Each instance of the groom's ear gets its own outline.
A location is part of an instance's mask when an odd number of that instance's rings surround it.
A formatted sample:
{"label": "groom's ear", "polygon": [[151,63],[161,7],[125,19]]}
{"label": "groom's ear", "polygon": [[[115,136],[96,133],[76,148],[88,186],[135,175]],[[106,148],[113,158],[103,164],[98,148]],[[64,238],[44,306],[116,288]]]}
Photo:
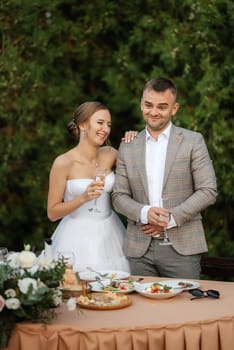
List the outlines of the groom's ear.
{"label": "groom's ear", "polygon": [[179,108],[179,104],[180,103],[176,102],[173,107],[172,114],[172,116],[175,116]]}
{"label": "groom's ear", "polygon": [[140,108],[143,113],[143,99],[141,98]]}

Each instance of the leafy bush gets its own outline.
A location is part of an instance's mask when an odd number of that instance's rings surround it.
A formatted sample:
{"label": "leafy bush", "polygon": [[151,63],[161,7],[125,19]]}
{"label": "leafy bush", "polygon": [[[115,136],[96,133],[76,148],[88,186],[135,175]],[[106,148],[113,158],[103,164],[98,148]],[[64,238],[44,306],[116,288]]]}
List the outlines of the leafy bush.
{"label": "leafy bush", "polygon": [[44,238],[51,234],[55,226],[48,221],[46,214],[46,206],[49,170],[55,156],[73,145],[66,132],[66,125],[77,105],[86,100],[101,100],[111,109],[113,117],[112,143],[117,147],[124,130],[142,128],[143,124],[139,107],[142,87],[149,78],[161,75],[171,77],[177,84],[180,92],[179,99],[181,107],[175,120],[175,124],[203,132],[216,170],[219,192],[217,204],[204,212],[204,221],[211,254],[234,255],[232,206],[234,200],[233,171],[233,121],[232,114],[234,78],[234,36],[234,4],[232,0],[184,1],[179,3],[172,0],[157,2],[153,0],[120,1],[46,0],[2,0],[0,15],[1,26],[0,87],[0,117],[1,139],[0,191],[1,201],[0,213],[1,221],[0,244],[13,249],[29,240],[40,250]]}

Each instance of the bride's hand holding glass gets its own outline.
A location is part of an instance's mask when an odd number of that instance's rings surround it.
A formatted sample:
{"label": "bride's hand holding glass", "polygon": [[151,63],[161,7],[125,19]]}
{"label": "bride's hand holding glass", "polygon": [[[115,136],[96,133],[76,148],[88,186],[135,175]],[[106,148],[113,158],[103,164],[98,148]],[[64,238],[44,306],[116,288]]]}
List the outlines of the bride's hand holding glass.
{"label": "bride's hand holding glass", "polygon": [[104,189],[105,181],[105,175],[100,176],[102,177],[96,177],[94,182],[93,185],[94,190],[95,194],[95,198],[99,198],[101,195]]}
{"label": "bride's hand holding glass", "polygon": [[88,186],[86,192],[87,200],[90,201],[96,199],[100,197],[103,191],[104,187],[104,182],[99,182],[94,181]]}
{"label": "bride's hand holding glass", "polygon": [[97,200],[101,195],[104,189],[106,172],[106,169],[105,169],[98,167],[96,168],[95,181],[91,184],[90,188],[91,186],[92,199],[94,199],[94,202],[93,207],[92,207],[88,209],[91,213],[92,211],[95,212],[99,213],[101,212],[98,207],[97,204]]}

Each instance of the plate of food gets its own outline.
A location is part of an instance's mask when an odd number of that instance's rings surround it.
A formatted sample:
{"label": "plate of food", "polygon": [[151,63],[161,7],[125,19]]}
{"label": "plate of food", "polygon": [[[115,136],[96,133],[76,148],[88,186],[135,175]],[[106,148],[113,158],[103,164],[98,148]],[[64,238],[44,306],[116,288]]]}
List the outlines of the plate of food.
{"label": "plate of food", "polygon": [[105,279],[112,279],[110,280],[117,279],[125,279],[129,277],[131,275],[127,272],[115,270],[101,270],[96,272],[88,271],[83,271],[79,272],[80,279],[82,280],[95,281],[96,277],[100,277],[102,280]]}
{"label": "plate of food", "polygon": [[183,291],[183,289],[175,289],[169,285],[157,282],[148,282],[150,283],[145,283],[139,284],[141,283],[135,283],[135,288],[136,292],[137,292],[145,297],[153,299],[166,299],[171,298],[177,295]]}
{"label": "plate of food", "polygon": [[197,288],[199,288],[201,284],[196,281],[180,279],[173,279],[171,280],[166,280],[160,281],[160,283],[165,284],[172,287],[173,289],[177,289],[176,290],[181,288],[183,290],[189,290]]}
{"label": "plate of food", "polygon": [[131,305],[131,299],[126,295],[115,293],[109,292],[105,292],[107,293],[91,293],[86,296],[81,295],[77,299],[77,304],[82,308],[94,310],[111,310],[124,308],[130,305]]}
{"label": "plate of food", "polygon": [[135,287],[134,280],[130,278],[125,280],[119,279],[113,279],[115,280],[106,279],[94,282],[90,282],[89,285],[90,286],[92,291],[95,292],[104,292],[108,291],[121,293],[126,294],[131,293],[135,291]]}

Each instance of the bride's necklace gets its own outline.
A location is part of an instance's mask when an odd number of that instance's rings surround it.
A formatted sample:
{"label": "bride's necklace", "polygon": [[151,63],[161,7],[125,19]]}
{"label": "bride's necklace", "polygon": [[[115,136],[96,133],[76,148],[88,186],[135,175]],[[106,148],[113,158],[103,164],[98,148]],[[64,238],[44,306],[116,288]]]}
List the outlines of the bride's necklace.
{"label": "bride's necklace", "polygon": [[99,162],[98,156],[95,160],[95,167],[96,169],[100,167]]}

